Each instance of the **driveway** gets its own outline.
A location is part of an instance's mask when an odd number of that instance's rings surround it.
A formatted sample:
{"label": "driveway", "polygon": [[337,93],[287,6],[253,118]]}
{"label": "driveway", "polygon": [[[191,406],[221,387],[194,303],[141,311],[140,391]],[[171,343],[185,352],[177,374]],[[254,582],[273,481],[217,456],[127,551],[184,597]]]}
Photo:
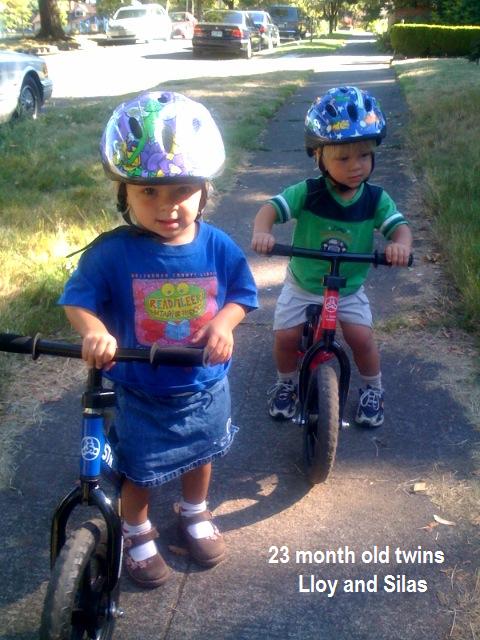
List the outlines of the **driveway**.
{"label": "driveway", "polygon": [[[426,260],[431,241],[413,184],[406,172],[410,163],[404,147],[405,104],[392,70],[366,43],[351,44],[339,55],[314,62],[317,72],[310,83],[280,110],[263,136],[263,146],[239,173],[234,191],[219,201],[209,215],[211,221],[229,232],[247,251],[260,288],[262,309],[250,315],[237,331],[236,355],[231,375],[234,421],[241,428],[231,453],[216,465],[209,502],[229,545],[229,559],[211,571],[201,571],[184,556],[172,553],[168,546],[177,543],[172,503],[178,499],[179,485],[175,482],[154,494],[151,517],[160,530],[162,551],[174,570],[173,579],[160,589],[144,592],[122,579],[124,618],[118,622],[117,640],[185,640],[204,638],[227,640],[432,640],[468,638],[467,600],[474,590],[478,532],[465,520],[453,518],[448,495],[465,485],[471,465],[469,454],[474,438],[467,403],[454,384],[464,355],[444,350],[445,338],[431,330],[410,329],[404,321],[416,306],[427,312],[440,271]],[[274,380],[271,320],[286,265],[284,258],[261,258],[248,251],[252,220],[261,202],[287,185],[314,173],[303,150],[302,123],[307,107],[315,95],[339,83],[356,83],[378,95],[389,119],[389,137],[378,156],[375,180],[384,186],[412,222],[417,263],[409,270],[377,269],[366,286],[376,315],[386,391],[386,424],[378,431],[368,432],[351,427],[342,432],[334,471],[326,484],[310,488],[302,472],[300,430],[292,423],[274,423],[266,414],[265,391]],[[43,423],[17,440],[16,476],[0,496],[2,547],[0,554],[1,577],[0,637],[4,640],[34,640],[48,573],[48,530],[51,510],[75,478],[77,459],[74,455],[79,407],[79,364],[71,362],[59,377],[64,386],[57,401],[42,406]],[[352,420],[359,381],[355,373],[347,410]],[[413,487],[422,481],[437,491],[435,501]],[[288,242],[291,230],[280,228],[277,238]],[[249,69],[261,68],[263,61],[254,60]]]}

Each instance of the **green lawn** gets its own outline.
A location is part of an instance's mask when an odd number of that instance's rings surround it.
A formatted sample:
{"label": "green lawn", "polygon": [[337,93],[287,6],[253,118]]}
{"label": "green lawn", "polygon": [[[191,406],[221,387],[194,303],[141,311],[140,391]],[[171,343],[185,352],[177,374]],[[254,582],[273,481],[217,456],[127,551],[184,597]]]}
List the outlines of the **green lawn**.
{"label": "green lawn", "polygon": [[480,111],[480,68],[460,58],[456,59],[441,59],[407,60],[395,63],[395,69],[405,93],[411,113],[409,132],[412,159],[415,172],[421,182],[427,215],[431,220],[439,250],[447,265],[447,276],[451,276],[454,285],[461,295],[457,310],[459,319],[467,329],[480,334],[480,182],[479,178],[480,156],[480,131],[478,125],[478,115]]}

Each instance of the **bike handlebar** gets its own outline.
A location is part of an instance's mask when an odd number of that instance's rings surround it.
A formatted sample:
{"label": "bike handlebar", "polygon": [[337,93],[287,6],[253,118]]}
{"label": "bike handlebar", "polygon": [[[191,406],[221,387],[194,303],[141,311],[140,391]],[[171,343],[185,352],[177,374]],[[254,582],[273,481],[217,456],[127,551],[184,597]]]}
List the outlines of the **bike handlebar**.
{"label": "bike handlebar", "polygon": [[[150,349],[132,348],[118,348],[113,360],[119,362],[148,362],[155,367],[159,365],[182,366],[206,366],[207,351],[201,348],[177,346],[162,347],[154,343]],[[0,332],[0,351],[29,354],[36,360],[41,354],[81,359],[82,346],[78,344],[72,344],[41,339],[40,333],[32,337]]]}
{"label": "bike handlebar", "polygon": [[[340,253],[334,253],[330,251],[325,251],[296,247],[289,245],[279,244],[275,244],[270,252],[272,255],[309,258],[321,260],[325,260],[331,262],[345,262],[372,263],[376,268],[378,265],[393,266],[387,261],[385,253],[380,253],[376,251],[372,254]],[[413,254],[410,254],[409,259],[408,266],[413,265]]]}

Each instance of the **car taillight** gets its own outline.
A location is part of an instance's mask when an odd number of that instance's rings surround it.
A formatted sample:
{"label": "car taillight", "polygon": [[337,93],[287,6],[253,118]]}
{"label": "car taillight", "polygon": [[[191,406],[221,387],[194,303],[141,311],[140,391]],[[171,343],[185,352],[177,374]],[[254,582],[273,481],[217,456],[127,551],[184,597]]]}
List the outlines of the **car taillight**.
{"label": "car taillight", "polygon": [[233,29],[232,28],[231,35],[232,37],[237,38],[241,38],[243,37],[243,33],[241,29],[237,27]]}
{"label": "car taillight", "polygon": [[261,25],[259,28],[260,33],[265,33],[266,29],[264,25]]}
{"label": "car taillight", "polygon": [[194,35],[196,35],[198,36],[203,34],[203,31],[201,27],[197,26],[195,26],[194,31]]}

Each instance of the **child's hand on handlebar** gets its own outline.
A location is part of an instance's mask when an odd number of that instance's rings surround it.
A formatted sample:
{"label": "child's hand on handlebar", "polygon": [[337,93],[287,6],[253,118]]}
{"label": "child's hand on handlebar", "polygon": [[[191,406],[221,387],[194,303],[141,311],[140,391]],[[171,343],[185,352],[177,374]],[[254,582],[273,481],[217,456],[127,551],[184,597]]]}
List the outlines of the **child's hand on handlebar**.
{"label": "child's hand on handlebar", "polygon": [[207,352],[207,363],[210,365],[220,364],[228,361],[232,357],[234,342],[232,330],[227,326],[216,316],[209,323],[205,325],[194,334],[191,341],[192,345],[204,345]]}
{"label": "child's hand on handlebar", "polygon": [[111,361],[115,355],[117,348],[117,342],[115,338],[107,332],[102,332],[97,330],[86,333],[83,338],[82,347],[82,357],[86,362],[89,368],[93,368],[102,369],[106,371],[112,368],[115,363]]}
{"label": "child's hand on handlebar", "polygon": [[275,243],[275,238],[271,233],[263,232],[254,232],[251,245],[254,250],[259,253],[270,253]]}
{"label": "child's hand on handlebar", "polygon": [[393,266],[408,266],[410,255],[411,247],[401,243],[396,242],[392,242],[386,246],[385,251],[385,255],[388,262]]}

